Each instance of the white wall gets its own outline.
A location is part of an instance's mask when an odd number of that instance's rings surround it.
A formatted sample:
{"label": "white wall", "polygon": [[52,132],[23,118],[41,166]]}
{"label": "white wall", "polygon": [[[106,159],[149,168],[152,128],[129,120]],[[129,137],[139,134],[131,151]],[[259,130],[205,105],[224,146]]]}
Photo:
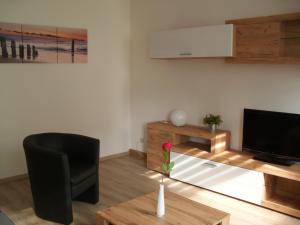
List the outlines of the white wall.
{"label": "white wall", "polygon": [[293,65],[225,64],[222,59],[153,60],[149,59],[149,36],[151,32],[175,28],[189,27],[205,25],[224,24],[226,19],[232,19],[270,15],[300,11],[300,0],[294,0],[176,0],[132,0],[131,15],[132,42],[131,55],[131,93],[132,141],[133,147],[142,151],[143,147],[140,140],[143,136],[144,124],[151,121],[164,120],[171,109],[178,108],[184,109],[188,114],[188,122],[192,124],[200,124],[204,114],[213,113],[221,114],[225,122],[222,127],[232,131],[232,148],[241,148],[241,130],[242,110],[246,107],[261,109],[300,113],[300,65]]}
{"label": "white wall", "polygon": [[92,136],[101,139],[101,156],[127,151],[129,147],[130,133],[129,77],[130,61],[129,49],[130,43],[130,0],[87,0],[83,1],[65,0],[25,0],[0,0],[0,21],[44,25],[87,28],[89,36],[89,64],[75,65],[68,64],[62,65],[52,64],[30,65],[14,64],[0,64],[0,178],[26,173],[22,141],[25,136],[32,133],[52,131],[78,133]]}
{"label": "white wall", "polygon": [[[166,61],[162,60],[150,60],[148,56],[148,40],[150,32],[167,29],[215,24],[223,24],[225,19],[250,17],[300,11],[300,4],[299,0],[166,0],[47,0],[0,0],[0,21],[45,25],[88,28],[89,34],[89,63],[81,65],[60,65],[0,64],[0,178],[21,174],[26,172],[22,141],[25,136],[32,133],[52,131],[79,133],[96,137],[101,139],[101,156],[127,151],[131,147],[142,150],[143,127],[146,122],[165,119],[172,108],[182,108],[189,113],[189,123],[199,124],[203,115],[210,112],[222,114],[225,121],[223,128],[232,130],[232,146],[238,148],[240,143],[241,112],[244,107],[248,107],[300,113],[299,95],[300,97],[300,65],[236,65],[224,64],[223,60],[215,59]],[[131,29],[131,60],[130,57],[130,25]]]}

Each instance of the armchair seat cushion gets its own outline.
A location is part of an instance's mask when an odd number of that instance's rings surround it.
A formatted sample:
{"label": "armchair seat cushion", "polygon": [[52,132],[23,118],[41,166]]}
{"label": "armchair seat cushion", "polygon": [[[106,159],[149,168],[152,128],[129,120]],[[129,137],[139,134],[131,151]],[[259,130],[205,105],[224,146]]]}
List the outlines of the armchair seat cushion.
{"label": "armchair seat cushion", "polygon": [[97,177],[97,175],[95,174],[91,176],[90,176],[81,182],[76,184],[77,185],[73,185],[71,189],[71,194],[73,199],[77,197],[84,191],[82,190],[85,190],[93,186],[95,182],[95,180]]}
{"label": "armchair seat cushion", "polygon": [[74,162],[69,162],[70,168],[70,180],[72,184],[72,185],[76,185],[82,182],[88,178],[93,175],[95,175],[97,170],[96,165],[84,163],[76,161],[72,161]]}

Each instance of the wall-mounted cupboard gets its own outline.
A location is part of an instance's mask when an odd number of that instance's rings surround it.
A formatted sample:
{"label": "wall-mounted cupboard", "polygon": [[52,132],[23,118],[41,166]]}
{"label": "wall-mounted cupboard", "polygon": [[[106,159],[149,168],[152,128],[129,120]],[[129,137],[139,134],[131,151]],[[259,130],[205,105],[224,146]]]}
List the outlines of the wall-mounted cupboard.
{"label": "wall-mounted cupboard", "polygon": [[300,63],[300,13],[289,14],[272,16],[244,19],[226,21],[227,24],[234,24],[235,30],[235,37],[236,37],[234,46],[235,50],[235,57],[230,58],[226,58],[226,62],[233,63]]}
{"label": "wall-mounted cupboard", "polygon": [[228,57],[233,56],[234,27],[230,24],[225,25],[207,26],[202,27],[186,28],[182,29],[172,30],[157,32],[153,33],[151,37],[150,56],[152,58],[160,59],[177,58],[189,58],[212,57]]}
{"label": "wall-mounted cupboard", "polygon": [[150,57],[154,59],[194,58],[225,58],[227,63],[285,63],[296,64],[300,63],[300,13],[261,17],[246,19],[228,20],[225,25],[219,25],[189,28],[156,32],[151,35],[150,53]]}

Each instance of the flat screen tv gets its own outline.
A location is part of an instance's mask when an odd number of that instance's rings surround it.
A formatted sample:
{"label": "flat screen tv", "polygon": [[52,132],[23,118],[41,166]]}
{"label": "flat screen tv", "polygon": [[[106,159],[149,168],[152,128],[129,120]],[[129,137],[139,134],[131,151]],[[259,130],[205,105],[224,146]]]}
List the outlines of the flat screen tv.
{"label": "flat screen tv", "polygon": [[300,158],[300,115],[296,114],[277,112],[248,109],[244,109],[243,138],[243,150],[258,153],[262,153],[256,156],[257,159],[265,161],[288,165],[293,161],[298,161]]}

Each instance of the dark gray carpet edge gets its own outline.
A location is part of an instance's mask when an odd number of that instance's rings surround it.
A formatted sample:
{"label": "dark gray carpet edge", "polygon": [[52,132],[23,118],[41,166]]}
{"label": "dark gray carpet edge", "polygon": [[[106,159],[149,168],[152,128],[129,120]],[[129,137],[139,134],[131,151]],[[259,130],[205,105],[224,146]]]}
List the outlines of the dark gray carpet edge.
{"label": "dark gray carpet edge", "polygon": [[0,225],[14,225],[14,224],[4,213],[0,211]]}

